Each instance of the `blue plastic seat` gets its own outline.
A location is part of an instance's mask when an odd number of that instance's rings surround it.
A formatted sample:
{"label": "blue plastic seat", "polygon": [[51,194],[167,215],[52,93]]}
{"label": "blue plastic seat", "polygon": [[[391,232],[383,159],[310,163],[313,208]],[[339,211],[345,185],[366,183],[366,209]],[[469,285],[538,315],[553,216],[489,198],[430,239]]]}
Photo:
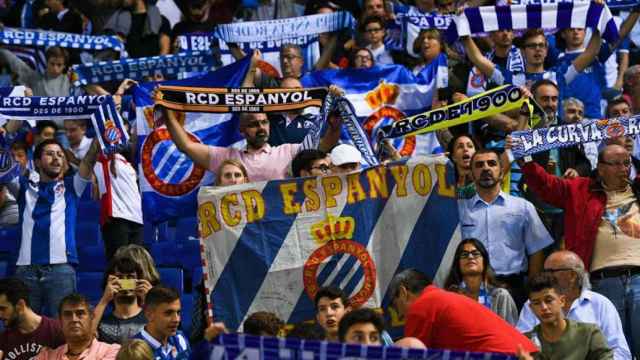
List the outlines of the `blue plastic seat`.
{"label": "blue plastic seat", "polygon": [[9,254],[10,255],[17,255],[19,247],[20,241],[18,238],[18,225],[12,226],[0,227],[0,252]]}
{"label": "blue plastic seat", "polygon": [[175,241],[178,242],[189,240],[192,238],[197,240],[199,238],[198,229],[198,221],[197,217],[186,217],[184,218],[179,218],[176,223],[175,234]]}
{"label": "blue plastic seat", "polygon": [[187,337],[191,334],[193,313],[194,302],[192,294],[181,294],[181,327],[183,331]]}
{"label": "blue plastic seat", "polygon": [[78,204],[78,208],[77,221],[80,222],[98,223],[100,220],[100,202],[88,199],[89,200],[81,198]]}
{"label": "blue plastic seat", "polygon": [[103,277],[103,272],[77,272],[77,284],[78,292],[84,295],[88,298],[92,305],[97,304],[100,300],[103,294],[104,290],[102,287]]}
{"label": "blue plastic seat", "polygon": [[92,245],[78,246],[78,253],[79,261],[78,268],[80,271],[93,272],[101,272],[105,271],[107,263],[105,252],[105,250],[102,244]]}
{"label": "blue plastic seat", "polygon": [[0,278],[3,278],[8,276],[9,274],[9,262],[7,261],[0,261]]}
{"label": "blue plastic seat", "polygon": [[175,289],[180,293],[182,293],[184,289],[184,284],[183,273],[182,269],[178,268],[169,268],[160,267],[158,270],[160,277],[161,283],[166,286],[171,287]]}
{"label": "blue plastic seat", "polygon": [[102,245],[102,235],[100,225],[97,221],[95,222],[78,222],[76,225],[76,240],[78,247],[88,246],[95,245]]}

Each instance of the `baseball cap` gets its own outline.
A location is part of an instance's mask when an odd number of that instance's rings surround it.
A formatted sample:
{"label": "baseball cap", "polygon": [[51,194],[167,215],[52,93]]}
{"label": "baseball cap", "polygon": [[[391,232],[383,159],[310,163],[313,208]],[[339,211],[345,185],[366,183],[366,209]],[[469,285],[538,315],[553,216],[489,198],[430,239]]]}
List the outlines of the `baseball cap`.
{"label": "baseball cap", "polygon": [[360,163],[362,158],[361,152],[352,145],[344,144],[340,144],[333,149],[330,154],[330,158],[333,165],[338,166],[349,163]]}

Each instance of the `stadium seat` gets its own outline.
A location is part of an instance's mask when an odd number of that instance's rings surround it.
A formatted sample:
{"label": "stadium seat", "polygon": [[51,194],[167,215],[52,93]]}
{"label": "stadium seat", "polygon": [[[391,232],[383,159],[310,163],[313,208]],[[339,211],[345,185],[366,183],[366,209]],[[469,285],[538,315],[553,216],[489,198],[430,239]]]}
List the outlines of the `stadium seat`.
{"label": "stadium seat", "polygon": [[0,261],[0,278],[3,278],[8,276],[9,274],[9,262],[7,261]]}
{"label": "stadium seat", "polygon": [[101,243],[96,245],[90,245],[78,246],[78,250],[79,262],[78,268],[80,271],[91,272],[100,272],[106,270],[107,261],[104,247]]}
{"label": "stadium seat", "polygon": [[178,219],[176,223],[175,236],[174,238],[176,242],[180,242],[188,240],[192,238],[197,239],[199,238],[198,231],[198,221],[197,217],[186,217]]}
{"label": "stadium seat", "polygon": [[94,245],[102,245],[102,239],[100,225],[97,221],[95,222],[78,222],[76,225],[76,240],[78,247]]}
{"label": "stadium seat", "polygon": [[77,284],[78,292],[84,294],[88,298],[92,305],[96,305],[100,300],[103,294],[104,290],[102,287],[103,277],[103,272],[77,272]]}
{"label": "stadium seat", "polygon": [[77,222],[94,223],[98,223],[100,220],[100,203],[96,201],[92,200],[81,199],[78,205],[78,209]]}
{"label": "stadium seat", "polygon": [[184,288],[183,283],[183,273],[182,269],[178,268],[173,268],[159,267],[158,271],[160,275],[161,283],[169,287],[175,288],[178,292],[182,293]]}
{"label": "stadium seat", "polygon": [[17,255],[20,242],[18,238],[18,225],[14,226],[0,227],[0,253],[6,253],[10,255]]}
{"label": "stadium seat", "polygon": [[192,318],[194,302],[192,294],[181,294],[181,327],[186,336],[189,337],[191,333],[192,325]]}

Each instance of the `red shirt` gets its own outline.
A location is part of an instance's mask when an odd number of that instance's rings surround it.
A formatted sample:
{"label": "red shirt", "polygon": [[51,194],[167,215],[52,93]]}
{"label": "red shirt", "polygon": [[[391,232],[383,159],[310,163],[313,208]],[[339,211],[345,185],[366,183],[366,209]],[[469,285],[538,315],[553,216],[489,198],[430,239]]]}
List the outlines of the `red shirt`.
{"label": "red shirt", "polygon": [[65,343],[64,337],[59,321],[42,316],[41,322],[37,329],[28,334],[22,334],[16,329],[8,329],[4,332],[0,334],[0,349],[4,354],[4,359],[17,360],[28,360],[33,358],[45,347],[55,348]]}
{"label": "red shirt", "polygon": [[415,302],[410,306],[406,317],[405,330],[405,336],[419,338],[429,348],[467,351],[515,354],[520,343],[527,352],[537,352],[538,350],[533,343],[509,324],[485,306],[465,296],[445,291],[431,285],[426,288]]}

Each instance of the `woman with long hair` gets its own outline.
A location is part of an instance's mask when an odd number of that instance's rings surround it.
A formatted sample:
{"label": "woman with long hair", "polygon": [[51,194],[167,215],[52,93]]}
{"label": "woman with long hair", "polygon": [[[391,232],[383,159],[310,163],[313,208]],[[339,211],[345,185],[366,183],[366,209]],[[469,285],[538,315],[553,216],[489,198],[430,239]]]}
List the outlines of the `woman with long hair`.
{"label": "woman with long hair", "polygon": [[487,307],[511,324],[515,326],[518,319],[518,311],[515,302],[507,290],[501,287],[499,283],[495,280],[495,276],[491,266],[488,252],[482,243],[478,240],[474,238],[469,238],[461,241],[456,250],[451,270],[446,280],[444,288],[450,291],[458,292],[467,296],[479,302]]}
{"label": "woman with long hair", "polygon": [[216,174],[216,179],[215,184],[218,186],[226,186],[238,184],[248,183],[249,181],[247,170],[240,160],[234,159],[225,159],[220,165]]}
{"label": "woman with long hair", "polygon": [[465,134],[461,134],[452,138],[449,142],[447,148],[448,155],[453,165],[456,182],[456,191],[458,198],[471,198],[475,193],[475,189],[471,175],[471,159],[474,154],[478,150],[478,146],[474,139],[469,135]]}

